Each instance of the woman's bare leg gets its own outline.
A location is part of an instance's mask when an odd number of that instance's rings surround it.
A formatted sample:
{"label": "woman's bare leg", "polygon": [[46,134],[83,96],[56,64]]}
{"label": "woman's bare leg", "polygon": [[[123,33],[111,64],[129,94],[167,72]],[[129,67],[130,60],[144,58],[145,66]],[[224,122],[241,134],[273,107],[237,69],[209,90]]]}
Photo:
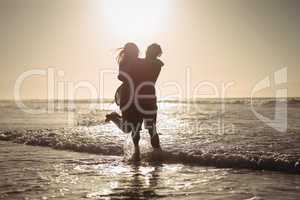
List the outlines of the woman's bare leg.
{"label": "woman's bare leg", "polygon": [[139,161],[140,159],[140,150],[139,146],[140,134],[140,128],[136,126],[132,129],[132,131],[131,136],[133,141],[134,147],[134,151],[133,158],[135,161]]}
{"label": "woman's bare leg", "polygon": [[107,118],[106,122],[107,121],[111,121],[121,130],[125,133],[127,133],[131,132],[132,128],[132,127],[127,125],[122,118],[123,117],[118,114],[119,113],[113,112],[115,113],[112,113],[106,116]]}
{"label": "woman's bare leg", "polygon": [[140,154],[139,143],[140,137],[141,123],[137,122],[138,123],[126,123],[119,114],[114,112],[106,116],[106,121],[111,121],[121,130],[126,133],[127,133],[131,132],[131,136],[133,141],[134,147],[134,151],[133,158],[135,161],[139,161],[140,159]]}

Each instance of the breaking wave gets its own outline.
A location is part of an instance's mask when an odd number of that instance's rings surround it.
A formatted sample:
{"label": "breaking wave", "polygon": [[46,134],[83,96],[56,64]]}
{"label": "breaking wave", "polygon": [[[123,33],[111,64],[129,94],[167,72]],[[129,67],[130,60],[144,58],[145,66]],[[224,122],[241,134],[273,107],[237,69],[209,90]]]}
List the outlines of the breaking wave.
{"label": "breaking wave", "polygon": [[[183,147],[166,145],[162,152],[158,154],[156,152],[153,160],[153,152],[150,150],[142,150],[142,156],[145,161],[156,161],[158,157],[162,162],[175,163],[180,163],[205,166],[211,166],[223,168],[240,168],[279,171],[300,174],[300,158],[288,154],[284,154],[276,152],[248,151],[234,148],[225,150],[216,148],[210,149],[187,146]],[[130,147],[128,141],[130,137],[117,135],[108,137],[103,135],[99,135],[90,129],[77,127],[72,129],[56,129],[22,130],[4,130],[0,131],[0,140],[10,141],[17,143],[38,146],[45,146],[57,149],[97,154],[121,156],[130,154]],[[142,140],[141,142],[148,143]],[[142,144],[141,147],[146,146]]]}
{"label": "breaking wave", "polygon": [[94,133],[83,127],[79,128],[67,129],[68,128],[58,129],[48,129],[26,130],[4,130],[0,131],[0,140],[11,141],[17,143],[30,145],[37,146],[42,146],[51,147],[55,149],[76,151],[77,152],[82,152],[99,154],[108,155],[122,155],[123,151],[123,147],[118,144],[119,137],[112,137],[108,138],[99,136],[98,138]]}

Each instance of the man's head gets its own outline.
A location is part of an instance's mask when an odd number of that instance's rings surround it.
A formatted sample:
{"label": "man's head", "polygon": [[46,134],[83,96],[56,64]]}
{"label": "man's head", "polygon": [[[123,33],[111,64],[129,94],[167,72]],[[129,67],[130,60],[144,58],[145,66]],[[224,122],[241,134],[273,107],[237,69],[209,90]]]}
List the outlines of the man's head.
{"label": "man's head", "polygon": [[152,44],[147,48],[146,53],[146,58],[149,59],[156,59],[156,58],[161,56],[162,54],[162,50],[160,46],[161,45],[159,45],[155,43]]}

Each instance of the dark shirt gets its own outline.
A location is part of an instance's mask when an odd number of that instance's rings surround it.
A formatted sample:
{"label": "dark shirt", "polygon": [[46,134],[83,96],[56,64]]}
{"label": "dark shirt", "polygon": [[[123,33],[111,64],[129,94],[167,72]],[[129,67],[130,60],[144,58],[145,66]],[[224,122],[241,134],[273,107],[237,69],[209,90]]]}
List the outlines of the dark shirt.
{"label": "dark shirt", "polygon": [[138,76],[139,81],[138,81],[140,86],[139,89],[139,94],[148,95],[154,95],[154,97],[156,93],[155,90],[155,84],[161,71],[161,69],[164,64],[163,62],[158,59],[153,60],[145,59],[144,59],[143,58],[141,67],[139,69],[139,78]]}
{"label": "dark shirt", "polygon": [[[124,62],[119,65],[119,72],[118,79],[123,82],[120,97],[120,106],[121,110],[129,101],[131,106],[136,107],[133,105],[135,101],[134,99],[138,100],[140,106],[141,106],[146,110],[156,110],[157,108],[156,101],[156,97],[155,84],[161,71],[161,67],[164,65],[163,62],[157,59],[153,60],[143,59],[138,59],[133,62]],[[142,97],[138,95],[147,95],[147,97]]]}

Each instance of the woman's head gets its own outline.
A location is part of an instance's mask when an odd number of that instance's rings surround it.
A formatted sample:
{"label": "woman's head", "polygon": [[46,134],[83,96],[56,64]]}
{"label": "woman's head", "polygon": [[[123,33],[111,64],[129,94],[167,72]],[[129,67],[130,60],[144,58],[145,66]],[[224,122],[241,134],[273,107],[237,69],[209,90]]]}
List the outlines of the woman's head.
{"label": "woman's head", "polygon": [[146,58],[150,59],[154,59],[161,56],[162,54],[162,50],[160,46],[161,45],[159,45],[155,43],[151,44],[147,49],[146,54]]}
{"label": "woman's head", "polygon": [[126,60],[136,59],[137,58],[139,54],[139,50],[136,44],[132,43],[126,43],[124,47],[120,48],[120,51],[117,57],[118,64],[119,63],[120,63]]}

